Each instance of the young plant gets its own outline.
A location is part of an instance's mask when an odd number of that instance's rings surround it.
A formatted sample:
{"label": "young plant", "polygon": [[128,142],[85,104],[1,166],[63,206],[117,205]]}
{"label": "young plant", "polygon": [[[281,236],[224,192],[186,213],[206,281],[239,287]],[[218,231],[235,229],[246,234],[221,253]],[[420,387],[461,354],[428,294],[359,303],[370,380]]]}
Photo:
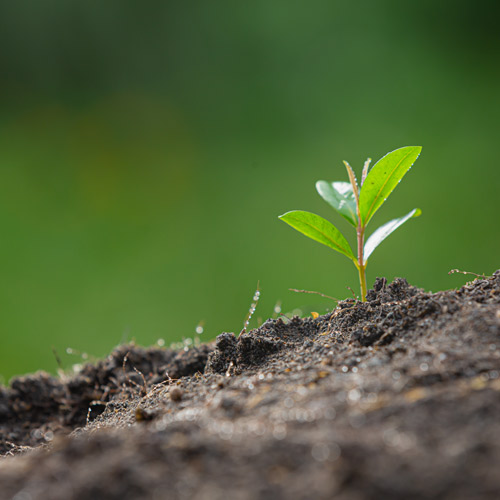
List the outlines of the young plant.
{"label": "young plant", "polygon": [[358,270],[362,301],[366,300],[366,270],[368,259],[376,247],[389,235],[409,219],[420,215],[422,210],[415,208],[404,216],[391,220],[374,231],[365,243],[365,234],[366,228],[373,215],[384,202],[416,160],[421,152],[421,146],[410,146],[398,149],[384,156],[370,169],[370,158],[364,164],[360,185],[358,185],[354,172],[350,165],[344,161],[350,182],[335,182],[317,181],[316,188],[321,197],[329,204],[356,229],[357,239],[357,258],[354,254],[348,242],[338,229],[325,219],[312,213],[303,211],[290,211],[278,217],[303,234],[341,253],[352,260]]}

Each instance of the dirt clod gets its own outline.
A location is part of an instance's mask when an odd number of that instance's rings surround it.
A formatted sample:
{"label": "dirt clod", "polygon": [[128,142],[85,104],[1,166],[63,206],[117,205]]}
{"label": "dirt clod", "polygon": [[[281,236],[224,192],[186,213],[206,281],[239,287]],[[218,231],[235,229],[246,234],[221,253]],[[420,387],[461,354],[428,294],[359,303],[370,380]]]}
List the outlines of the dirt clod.
{"label": "dirt clod", "polygon": [[177,387],[173,387],[169,392],[171,401],[177,401],[175,402],[181,401],[181,400],[183,396],[183,390]]}

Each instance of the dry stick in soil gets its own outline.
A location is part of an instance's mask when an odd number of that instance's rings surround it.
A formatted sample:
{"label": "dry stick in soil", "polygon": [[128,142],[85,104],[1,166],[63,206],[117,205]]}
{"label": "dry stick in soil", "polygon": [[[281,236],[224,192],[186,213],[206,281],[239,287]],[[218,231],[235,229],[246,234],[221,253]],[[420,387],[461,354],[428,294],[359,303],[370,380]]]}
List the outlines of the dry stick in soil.
{"label": "dry stick in soil", "polygon": [[316,294],[329,299],[339,302],[339,299],[326,295],[320,292],[315,291],[303,290],[291,288],[289,290],[294,292],[301,293],[312,294]]}
{"label": "dry stick in soil", "polygon": [[458,269],[453,269],[448,272],[449,275],[457,273],[460,273],[466,275],[473,275],[479,278],[487,279],[489,277],[482,274],[478,274],[473,272],[463,271],[462,271]]}

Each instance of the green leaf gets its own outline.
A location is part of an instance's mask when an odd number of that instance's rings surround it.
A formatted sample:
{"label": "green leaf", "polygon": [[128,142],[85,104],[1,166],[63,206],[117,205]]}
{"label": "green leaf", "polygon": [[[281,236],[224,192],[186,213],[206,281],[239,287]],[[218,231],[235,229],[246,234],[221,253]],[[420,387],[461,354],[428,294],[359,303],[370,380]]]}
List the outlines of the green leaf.
{"label": "green leaf", "polygon": [[352,186],[349,182],[335,182],[331,183],[321,180],[316,183],[316,188],[321,197],[347,220],[351,224],[356,227],[357,225],[356,208],[356,204]]}
{"label": "green leaf", "polygon": [[420,216],[422,212],[417,207],[407,214],[401,217],[392,220],[375,230],[365,243],[363,255],[364,263],[366,265],[368,258],[377,246],[388,236],[404,223],[411,218]]}
{"label": "green leaf", "polygon": [[410,146],[401,148],[389,153],[382,158],[372,167],[365,180],[361,189],[360,196],[360,212],[363,225],[366,226],[373,215],[384,202],[416,160],[420,153],[422,148],[418,146]]}
{"label": "green leaf", "polygon": [[310,238],[323,244],[345,255],[356,263],[356,259],[347,241],[337,228],[324,218],[309,212],[303,211],[290,211],[278,217],[297,230]]}

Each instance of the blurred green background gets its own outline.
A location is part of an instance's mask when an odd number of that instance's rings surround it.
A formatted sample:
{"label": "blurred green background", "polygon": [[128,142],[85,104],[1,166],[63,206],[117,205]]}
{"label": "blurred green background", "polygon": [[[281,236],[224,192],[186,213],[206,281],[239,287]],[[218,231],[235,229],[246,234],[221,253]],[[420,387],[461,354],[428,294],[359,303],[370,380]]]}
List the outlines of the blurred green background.
{"label": "blurred green background", "polygon": [[133,339],[146,346],[164,338],[165,344],[194,336],[199,321],[205,322],[201,339],[208,341],[223,331],[240,331],[258,280],[262,294],[254,319],[270,317],[278,299],[284,312],[299,308],[324,312],[335,304],[319,297],[289,292],[291,287],[318,291],[341,298],[351,295],[346,286],[358,290],[356,270],[346,258],[304,237],[277,219],[278,215],[293,209],[313,210],[347,231],[350,227],[314,192],[316,179],[345,180],[344,158],[359,172],[367,155],[375,159],[403,145],[423,145],[423,154],[373,222],[370,229],[417,206],[424,214],[392,235],[371,258],[367,276],[370,286],[376,276],[404,276],[413,284],[434,291],[460,286],[469,278],[447,274],[452,267],[490,274],[498,267],[498,228],[500,79],[498,15],[500,5],[492,0],[443,2],[287,0],[221,1],[132,1],[82,2],[26,0],[0,3],[0,308],[0,373],[4,383],[13,375],[41,369],[57,371],[53,347],[67,367],[81,358],[65,354],[67,347],[96,356],[105,356],[115,344]]}

